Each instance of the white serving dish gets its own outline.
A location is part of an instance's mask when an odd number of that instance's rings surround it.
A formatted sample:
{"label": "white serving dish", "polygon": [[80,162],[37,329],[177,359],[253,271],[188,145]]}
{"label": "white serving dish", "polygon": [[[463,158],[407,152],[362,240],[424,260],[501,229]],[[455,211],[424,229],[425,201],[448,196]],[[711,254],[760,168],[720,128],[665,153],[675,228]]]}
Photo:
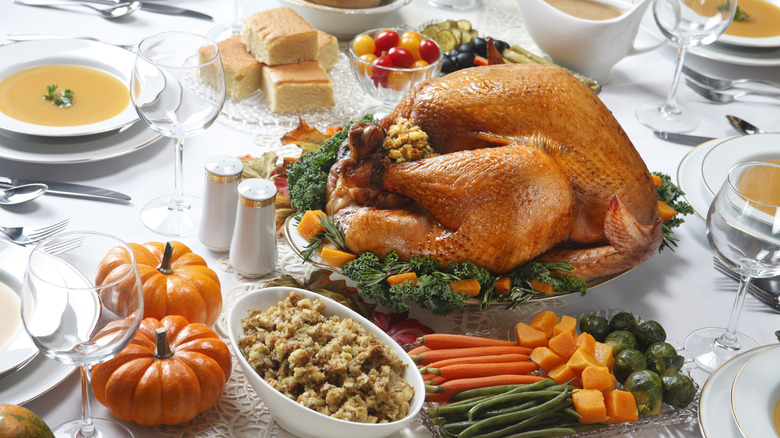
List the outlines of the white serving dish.
{"label": "white serving dish", "polygon": [[330,34],[343,41],[347,41],[357,34],[376,27],[377,23],[387,15],[410,3],[412,0],[382,0],[378,6],[373,8],[357,9],[338,8],[318,4],[304,0],[276,0],[282,6],[291,8],[304,18],[309,24],[318,29]]}
{"label": "white serving dish", "polygon": [[[240,366],[248,382],[262,399],[279,425],[289,432],[304,438],[376,438],[388,436],[410,424],[417,416],[423,404],[425,395],[424,382],[416,366],[402,348],[388,335],[374,324],[352,310],[328,298],[307,290],[285,287],[272,287],[252,291],[236,300],[229,311],[227,323],[230,341]],[[264,381],[254,370],[242,355],[237,343],[238,337],[243,334],[241,322],[251,310],[258,309],[264,310],[279,303],[286,298],[290,290],[295,290],[305,297],[311,299],[319,298],[324,302],[326,307],[322,314],[327,316],[336,315],[357,321],[380,341],[389,346],[408,365],[404,376],[415,391],[409,413],[404,419],[390,423],[370,424],[351,422],[333,418],[305,407],[287,397]]]}
{"label": "white serving dish", "polygon": [[777,374],[778,363],[780,363],[780,345],[774,345],[760,352],[751,358],[741,367],[734,380],[731,391],[731,402],[734,418],[742,435],[746,437],[770,437],[777,433],[774,422],[774,410],[780,399],[780,379]]}

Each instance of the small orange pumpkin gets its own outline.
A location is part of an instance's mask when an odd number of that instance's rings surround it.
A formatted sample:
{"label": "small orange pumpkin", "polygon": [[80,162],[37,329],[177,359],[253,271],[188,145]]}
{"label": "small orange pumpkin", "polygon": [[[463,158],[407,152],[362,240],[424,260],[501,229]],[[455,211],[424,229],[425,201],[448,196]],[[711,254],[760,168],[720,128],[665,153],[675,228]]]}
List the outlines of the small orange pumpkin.
{"label": "small orange pumpkin", "polygon": [[115,357],[92,368],[92,387],[97,400],[104,405],[116,416],[126,421],[132,421],[145,426],[180,424],[189,421],[199,414],[212,408],[220,398],[231,373],[231,355],[227,346],[211,328],[199,323],[189,323],[183,316],[169,315],[160,320],[145,317],[131,343]]}
{"label": "small orange pumpkin", "polygon": [[[131,243],[127,244],[133,249],[141,279],[144,297],[144,317],[161,319],[167,315],[181,315],[191,322],[199,322],[210,326],[215,323],[222,309],[221,285],[217,273],[208,267],[204,259],[181,242],[149,242],[142,245]],[[114,272],[126,272],[129,261],[128,253],[121,248],[115,248],[108,253],[99,266],[96,282],[100,284],[111,278]]]}

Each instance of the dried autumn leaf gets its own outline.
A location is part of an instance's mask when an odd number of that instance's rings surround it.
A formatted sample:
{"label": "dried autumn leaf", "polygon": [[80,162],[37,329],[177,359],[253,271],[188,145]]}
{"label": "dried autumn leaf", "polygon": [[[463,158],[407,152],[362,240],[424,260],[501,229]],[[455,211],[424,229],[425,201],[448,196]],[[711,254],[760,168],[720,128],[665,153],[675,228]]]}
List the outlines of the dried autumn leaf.
{"label": "dried autumn leaf", "polygon": [[326,140],[333,134],[323,133],[306,123],[303,119],[299,117],[299,124],[295,129],[284,134],[280,140],[282,144],[295,144],[301,148],[303,154],[318,150],[322,143]]}

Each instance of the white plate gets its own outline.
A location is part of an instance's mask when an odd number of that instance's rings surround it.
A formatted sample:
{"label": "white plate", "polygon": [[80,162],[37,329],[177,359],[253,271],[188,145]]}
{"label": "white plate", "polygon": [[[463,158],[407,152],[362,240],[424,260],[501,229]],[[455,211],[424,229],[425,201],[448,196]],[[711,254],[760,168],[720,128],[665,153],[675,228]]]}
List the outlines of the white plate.
{"label": "white plate", "polygon": [[[0,81],[17,72],[31,68],[48,65],[69,64],[93,68],[110,74],[125,84],[129,84],[135,55],[128,51],[112,45],[95,41],[76,39],[57,39],[53,40],[26,41],[0,46],[0,59],[5,60],[0,68]],[[31,135],[46,136],[77,136],[100,133],[116,130],[139,119],[133,104],[129,103],[122,113],[101,122],[76,126],[47,126],[28,123],[13,119],[0,111],[0,128],[13,132]]]}
{"label": "white plate", "polygon": [[720,366],[709,376],[702,389],[699,400],[699,428],[705,438],[733,438],[741,436],[733,417],[731,399],[726,395],[730,390],[736,376],[743,365],[755,355],[769,347],[760,346],[735,356]]}
{"label": "white plate", "polygon": [[[760,38],[755,38],[734,36],[726,34],[724,34],[717,40],[720,42],[732,45],[744,47],[765,47],[772,48],[780,46],[780,36]],[[780,0],[764,0],[773,5],[780,7]],[[776,24],[780,27],[780,22]],[[745,11],[749,14],[750,11]]]}
{"label": "white plate", "polygon": [[116,132],[99,134],[81,137],[58,138],[50,137],[29,136],[0,130],[0,158],[16,161],[39,163],[76,163],[101,160],[121,156],[148,146],[162,136],[151,129],[143,123],[135,123]]}
{"label": "white plate", "polygon": [[717,193],[727,176],[729,171],[734,165],[750,161],[766,161],[771,160],[780,161],[780,133],[757,134],[735,137],[722,142],[709,150],[702,161],[701,168],[702,177],[706,187],[713,196]]}
{"label": "white plate", "polygon": [[777,372],[780,361],[780,345],[775,345],[757,354],[748,360],[741,368],[737,374],[732,385],[731,394],[732,411],[738,427],[744,437],[769,437],[777,434],[774,424],[774,409],[780,398],[780,377]]}
{"label": "white plate", "polygon": [[77,367],[66,365],[40,354],[20,370],[0,380],[0,402],[7,404],[24,404],[36,398],[50,390],[70,375]]}
{"label": "white plate", "polygon": [[702,177],[701,166],[703,159],[710,150],[722,142],[733,137],[726,137],[706,142],[694,148],[685,155],[678,166],[677,175],[677,185],[683,190],[685,199],[692,207],[696,215],[703,219],[705,219],[714,195],[709,191],[705,185]]}
{"label": "white plate", "polygon": [[[0,378],[16,371],[32,360],[39,351],[25,330],[20,319],[18,328],[13,338],[0,349]],[[20,296],[25,266],[29,253],[20,247],[4,242],[0,246],[0,258],[2,262],[2,268],[0,268],[0,281]],[[21,312],[17,306],[17,313]]]}

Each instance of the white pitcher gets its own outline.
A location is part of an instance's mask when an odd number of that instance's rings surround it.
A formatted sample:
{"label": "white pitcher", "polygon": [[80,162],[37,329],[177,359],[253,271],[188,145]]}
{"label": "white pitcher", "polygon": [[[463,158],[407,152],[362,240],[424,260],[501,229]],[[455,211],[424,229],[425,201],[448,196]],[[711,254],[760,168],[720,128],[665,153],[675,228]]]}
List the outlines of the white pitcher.
{"label": "white pitcher", "polygon": [[653,0],[624,0],[593,0],[616,9],[622,13],[618,17],[602,20],[595,20],[579,18],[561,11],[544,0],[517,0],[518,8],[523,24],[534,41],[554,62],[579,73],[589,76],[603,84],[608,83],[612,78],[611,68],[619,61],[628,56],[648,52],[661,46],[663,41],[647,47],[639,48],[635,47],[635,39],[644,13]]}

